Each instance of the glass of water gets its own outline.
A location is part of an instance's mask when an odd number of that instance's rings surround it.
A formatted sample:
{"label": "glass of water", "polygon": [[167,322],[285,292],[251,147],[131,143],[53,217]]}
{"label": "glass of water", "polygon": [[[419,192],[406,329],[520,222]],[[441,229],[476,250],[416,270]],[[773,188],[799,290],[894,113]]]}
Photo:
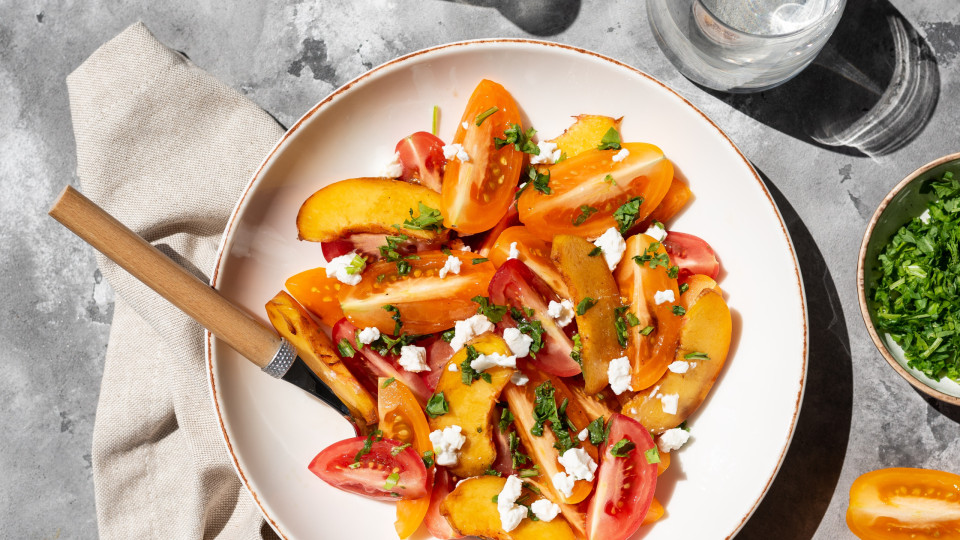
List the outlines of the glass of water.
{"label": "glass of water", "polygon": [[647,0],[647,10],[651,28],[660,47],[671,62],[688,78],[701,85],[718,90],[739,93],[762,91],[781,84],[796,75],[814,59],[829,38],[840,19],[846,0]]}

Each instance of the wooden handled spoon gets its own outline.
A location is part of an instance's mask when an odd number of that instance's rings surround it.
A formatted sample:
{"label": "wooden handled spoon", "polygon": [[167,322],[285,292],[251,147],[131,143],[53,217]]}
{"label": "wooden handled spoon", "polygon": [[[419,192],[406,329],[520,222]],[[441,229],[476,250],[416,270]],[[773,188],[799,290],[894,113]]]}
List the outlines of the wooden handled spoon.
{"label": "wooden handled spoon", "polygon": [[346,405],[307,366],[297,355],[290,343],[222,296],[214,289],[187,271],[72,187],[67,186],[49,211],[50,215],[85,241],[196,321],[232,348],[271,376],[288,381],[318,398],[332,407],[356,425]]}

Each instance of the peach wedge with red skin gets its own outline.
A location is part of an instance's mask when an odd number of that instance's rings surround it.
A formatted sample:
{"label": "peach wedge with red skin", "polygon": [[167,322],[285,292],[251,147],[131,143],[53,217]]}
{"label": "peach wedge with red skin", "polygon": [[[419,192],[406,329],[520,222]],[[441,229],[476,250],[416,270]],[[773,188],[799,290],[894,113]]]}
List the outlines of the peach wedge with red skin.
{"label": "peach wedge with red skin", "polygon": [[[411,218],[411,209],[414,216],[420,216],[420,203],[432,209],[440,209],[440,195],[429,188],[401,181],[385,178],[354,178],[333,183],[317,191],[302,204],[296,220],[300,240],[328,242],[349,237],[355,234],[404,234],[412,239],[430,242],[439,239],[443,233],[432,230],[409,229],[402,226],[403,221]],[[399,232],[393,225],[401,225]]]}

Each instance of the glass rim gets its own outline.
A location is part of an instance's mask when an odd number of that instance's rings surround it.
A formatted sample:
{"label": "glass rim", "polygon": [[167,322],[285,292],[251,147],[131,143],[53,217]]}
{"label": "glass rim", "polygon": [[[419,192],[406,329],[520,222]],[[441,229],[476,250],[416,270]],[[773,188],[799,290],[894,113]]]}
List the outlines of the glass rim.
{"label": "glass rim", "polygon": [[714,22],[724,29],[739,35],[760,38],[776,38],[789,37],[801,33],[831,17],[844,8],[848,0],[837,0],[833,8],[802,28],[788,32],[777,34],[758,34],[742,31],[731,26],[724,21],[712,10],[703,3],[703,0],[694,0],[697,4],[714,18]]}

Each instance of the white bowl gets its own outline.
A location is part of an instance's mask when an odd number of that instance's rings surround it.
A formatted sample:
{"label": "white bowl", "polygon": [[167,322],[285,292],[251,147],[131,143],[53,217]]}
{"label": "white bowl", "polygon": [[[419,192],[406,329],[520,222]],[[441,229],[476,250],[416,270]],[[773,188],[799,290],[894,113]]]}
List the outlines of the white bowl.
{"label": "white bowl", "polygon": [[[224,294],[266,323],[263,307],[290,275],[324,263],[319,245],[298,241],[295,219],[300,203],[318,188],[341,179],[375,174],[392,157],[395,142],[411,132],[430,129],[433,105],[441,109],[439,136],[449,141],[469,95],[482,77],[504,84],[544,139],[557,135],[580,113],[623,116],[623,139],[660,145],[692,188],[696,198],[669,228],[701,236],[717,250],[725,269],[721,284],[733,313],[735,328],[731,357],[706,403],[691,419],[692,443],[675,454],[670,470],[658,481],[657,496],[666,507],[666,517],[636,535],[648,539],[725,538],[736,533],[756,508],[780,466],[792,436],[802,398],[806,369],[806,314],[801,280],[790,238],[773,201],[748,161],[715,124],[680,96],[651,77],[614,60],[569,46],[523,40],[490,40],[451,44],[415,53],[377,67],[329,95],[290,129],[251,180],[229,223],[212,282]],[[339,492],[311,475],[306,466],[317,452],[333,442],[353,435],[352,428],[330,409],[286,383],[269,378],[217,340],[208,337],[208,360],[211,389],[226,443],[240,476],[273,527],[285,538],[394,538],[394,506]]]}

